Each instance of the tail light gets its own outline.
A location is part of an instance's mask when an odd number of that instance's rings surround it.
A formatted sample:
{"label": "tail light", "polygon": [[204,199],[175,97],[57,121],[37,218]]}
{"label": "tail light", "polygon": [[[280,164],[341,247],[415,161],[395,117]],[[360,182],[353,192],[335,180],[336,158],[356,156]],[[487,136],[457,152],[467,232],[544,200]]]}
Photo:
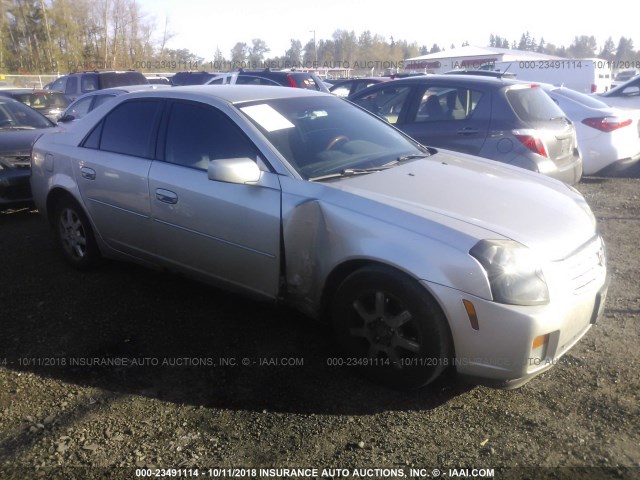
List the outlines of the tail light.
{"label": "tail light", "polygon": [[295,81],[291,75],[287,75],[287,78],[291,87],[296,88],[297,88],[297,85]]}
{"label": "tail light", "polygon": [[549,158],[549,156],[543,143],[540,138],[534,135],[530,134],[525,134],[514,132],[514,136],[521,142],[530,150],[535,153],[542,156]]}
{"label": "tail light", "polygon": [[595,117],[589,118],[582,120],[583,124],[604,132],[611,132],[618,129],[632,124],[632,119],[626,119],[624,120],[618,117],[614,116],[607,116],[605,117]]}
{"label": "tail light", "polygon": [[591,86],[591,93],[596,93],[597,91],[597,85],[593,84]]}

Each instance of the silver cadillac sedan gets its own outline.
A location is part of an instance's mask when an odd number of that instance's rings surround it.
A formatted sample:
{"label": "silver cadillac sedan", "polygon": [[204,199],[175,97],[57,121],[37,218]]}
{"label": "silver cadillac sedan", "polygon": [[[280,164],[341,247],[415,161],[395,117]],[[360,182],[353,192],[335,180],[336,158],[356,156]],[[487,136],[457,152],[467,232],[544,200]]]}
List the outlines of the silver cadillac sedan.
{"label": "silver cadillac sedan", "polygon": [[587,203],[576,190],[548,177],[488,160],[422,146],[383,121],[340,98],[303,89],[243,86],[200,86],[125,94],[97,109],[64,131],[41,136],[33,148],[31,185],[35,204],[51,225],[66,260],[79,269],[91,268],[100,257],[128,260],[181,273],[267,300],[288,303],[307,315],[330,322],[345,354],[339,363],[356,366],[367,376],[392,387],[411,388],[426,385],[449,367],[477,382],[508,388],[517,387],[550,367],[591,328],[603,311],[607,287],[605,248]]}

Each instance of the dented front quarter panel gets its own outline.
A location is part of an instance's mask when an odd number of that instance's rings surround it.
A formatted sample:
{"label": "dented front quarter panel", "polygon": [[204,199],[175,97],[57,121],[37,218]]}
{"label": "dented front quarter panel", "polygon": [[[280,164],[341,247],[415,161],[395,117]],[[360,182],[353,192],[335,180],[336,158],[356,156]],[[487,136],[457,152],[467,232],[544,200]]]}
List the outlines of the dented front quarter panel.
{"label": "dented front quarter panel", "polygon": [[414,278],[463,290],[483,298],[491,298],[490,290],[485,274],[477,262],[467,254],[469,249],[487,232],[483,229],[451,219],[442,218],[437,221],[432,221],[382,203],[335,188],[335,184],[303,182],[281,177],[283,195],[282,206],[286,285],[288,301],[312,317],[319,317],[323,291],[329,274],[344,262],[359,260],[388,265],[404,272]]}

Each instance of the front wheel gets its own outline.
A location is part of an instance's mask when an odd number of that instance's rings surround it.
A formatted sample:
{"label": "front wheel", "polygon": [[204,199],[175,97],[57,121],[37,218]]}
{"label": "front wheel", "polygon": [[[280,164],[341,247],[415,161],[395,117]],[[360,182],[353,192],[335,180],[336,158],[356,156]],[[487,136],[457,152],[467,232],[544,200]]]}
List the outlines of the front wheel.
{"label": "front wheel", "polygon": [[72,199],[65,198],[60,201],[56,207],[54,219],[54,227],[57,240],[66,261],[79,270],[85,270],[95,265],[101,256],[98,248],[88,219],[80,207]]}
{"label": "front wheel", "polygon": [[411,278],[390,268],[376,267],[363,268],[353,273],[344,280],[337,291],[332,308],[332,321],[337,338],[347,357],[343,363],[357,366],[366,376],[375,381],[394,388],[417,388],[432,382],[450,365],[452,347],[447,322],[439,306],[427,291]]}

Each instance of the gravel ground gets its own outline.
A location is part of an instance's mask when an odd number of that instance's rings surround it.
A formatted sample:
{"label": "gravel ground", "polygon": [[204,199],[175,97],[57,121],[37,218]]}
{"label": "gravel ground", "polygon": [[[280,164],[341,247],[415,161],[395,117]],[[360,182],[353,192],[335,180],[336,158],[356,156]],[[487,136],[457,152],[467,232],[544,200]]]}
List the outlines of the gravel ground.
{"label": "gravel ground", "polygon": [[[0,212],[1,250],[0,289],[0,479],[71,478],[141,479],[145,468],[164,477],[247,478],[417,478],[489,476],[491,468],[495,478],[640,478],[640,351],[637,346],[640,332],[640,175],[632,172],[631,178],[588,178],[578,186],[595,212],[608,247],[611,282],[604,319],[556,366],[518,390],[504,391],[466,385],[449,373],[426,389],[409,392],[390,391],[356,377],[351,369],[329,366],[327,360],[338,355],[328,328],[289,310],[235,296],[176,276],[109,261],[91,273],[76,273],[61,260],[47,226],[37,213],[26,209]],[[100,365],[106,358],[123,361],[123,365]],[[310,469],[306,471],[260,471],[260,469]]]}

